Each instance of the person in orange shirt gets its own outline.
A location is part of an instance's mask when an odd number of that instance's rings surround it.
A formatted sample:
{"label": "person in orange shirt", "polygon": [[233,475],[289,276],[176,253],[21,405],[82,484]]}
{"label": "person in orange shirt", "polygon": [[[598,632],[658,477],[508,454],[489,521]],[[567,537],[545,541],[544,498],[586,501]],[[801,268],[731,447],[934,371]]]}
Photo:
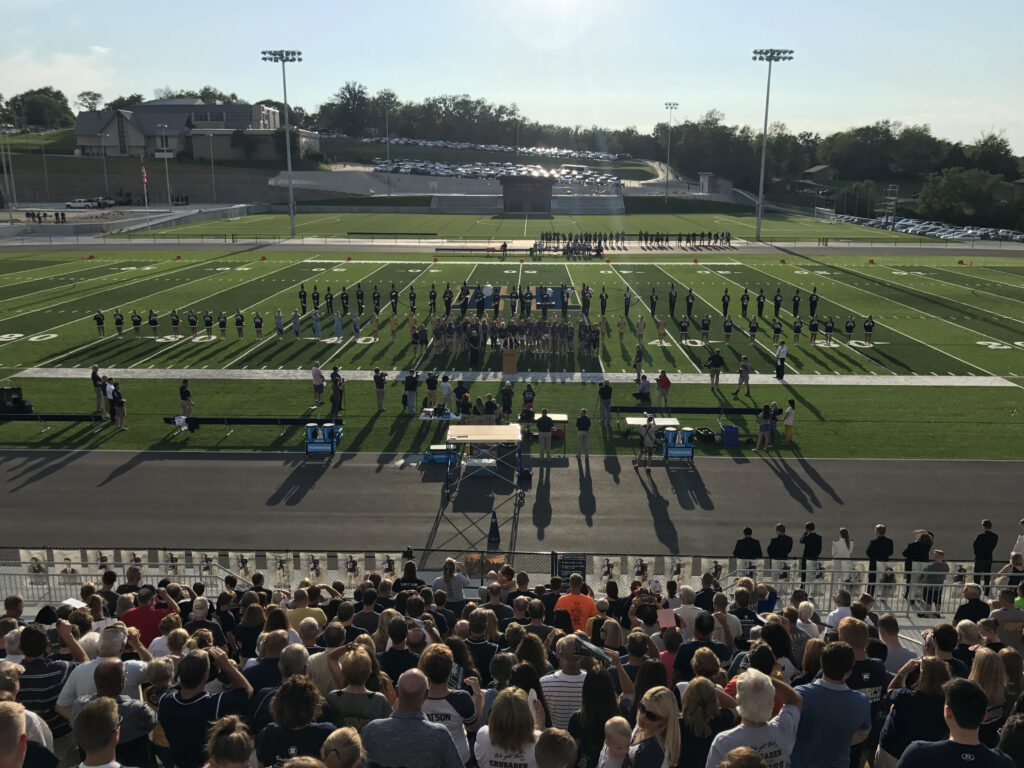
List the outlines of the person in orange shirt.
{"label": "person in orange shirt", "polygon": [[570,575],[569,586],[569,592],[558,599],[555,605],[555,610],[565,610],[569,613],[574,630],[585,631],[587,620],[597,614],[596,604],[592,598],[582,593],[583,583],[583,578],[578,572]]}

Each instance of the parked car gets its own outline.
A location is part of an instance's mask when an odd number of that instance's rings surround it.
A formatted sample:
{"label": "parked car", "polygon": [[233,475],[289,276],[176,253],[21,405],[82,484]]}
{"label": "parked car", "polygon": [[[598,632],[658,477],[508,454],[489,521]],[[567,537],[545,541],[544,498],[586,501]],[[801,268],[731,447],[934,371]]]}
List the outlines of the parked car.
{"label": "parked car", "polygon": [[93,209],[98,207],[96,203],[91,199],[79,198],[66,203],[66,209]]}

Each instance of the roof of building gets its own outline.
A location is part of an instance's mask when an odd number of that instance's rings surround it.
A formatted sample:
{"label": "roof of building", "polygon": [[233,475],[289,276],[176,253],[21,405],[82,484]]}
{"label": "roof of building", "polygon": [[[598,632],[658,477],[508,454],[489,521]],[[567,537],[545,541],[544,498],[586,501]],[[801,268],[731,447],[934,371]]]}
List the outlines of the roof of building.
{"label": "roof of building", "polygon": [[[146,110],[141,112],[127,109],[121,110],[104,110],[79,112],[73,132],[77,136],[95,136],[107,127],[119,112],[145,135],[150,136],[157,135],[164,131],[172,136],[181,134],[191,127],[191,115],[186,112],[161,112]],[[167,125],[166,129],[162,129],[160,125]]]}
{"label": "roof of building", "polygon": [[197,98],[170,98],[166,99],[156,99],[143,102],[136,106],[144,106],[148,107],[159,106],[180,106],[184,105],[199,106],[204,106],[205,102],[201,99]]}

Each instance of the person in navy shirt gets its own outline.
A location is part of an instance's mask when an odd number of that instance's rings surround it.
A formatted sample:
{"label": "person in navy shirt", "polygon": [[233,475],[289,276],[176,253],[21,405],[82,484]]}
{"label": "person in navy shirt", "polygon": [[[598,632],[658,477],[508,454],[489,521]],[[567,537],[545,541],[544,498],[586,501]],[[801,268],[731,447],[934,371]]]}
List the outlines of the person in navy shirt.
{"label": "person in navy shirt", "polygon": [[705,647],[710,648],[723,663],[728,661],[731,656],[731,650],[723,643],[711,639],[716,626],[716,620],[711,613],[704,613],[697,616],[694,620],[694,639],[686,642],[679,646],[673,665],[673,683],[692,680],[695,675],[690,662],[699,648]]}
{"label": "person in navy shirt", "polygon": [[990,749],[979,742],[979,728],[985,716],[988,704],[985,694],[976,683],[962,679],[954,679],[944,685],[945,700],[943,716],[950,733],[948,740],[936,742],[914,741],[905,750],[899,762],[899,768],[943,768],[959,766],[970,766],[974,768],[1014,768],[1015,761],[998,749]]}

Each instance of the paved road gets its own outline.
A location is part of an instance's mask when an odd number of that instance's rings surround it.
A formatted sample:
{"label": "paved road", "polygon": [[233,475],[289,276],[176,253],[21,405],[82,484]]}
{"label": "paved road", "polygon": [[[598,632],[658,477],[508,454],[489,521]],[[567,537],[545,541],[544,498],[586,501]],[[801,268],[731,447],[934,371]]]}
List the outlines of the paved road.
{"label": "paved road", "polygon": [[534,465],[532,485],[520,510],[489,480],[471,480],[453,502],[442,504],[443,469],[391,454],[343,454],[329,463],[289,454],[264,454],[0,451],[0,504],[4,546],[289,548],[385,551],[398,547],[485,548],[491,508],[497,508],[504,549],[726,555],[743,526],[750,523],[765,545],[780,520],[795,534],[812,518],[827,540],[841,524],[850,527],[858,552],[865,546],[876,522],[886,522],[899,550],[918,526],[928,526],[950,559],[971,557],[970,542],[982,517],[991,517],[1004,540],[998,555],[1006,555],[1017,528],[1023,462],[755,459],[698,459],[696,469],[655,466],[650,475],[635,472],[628,457],[593,457],[588,472],[573,457],[552,460],[548,469]]}

